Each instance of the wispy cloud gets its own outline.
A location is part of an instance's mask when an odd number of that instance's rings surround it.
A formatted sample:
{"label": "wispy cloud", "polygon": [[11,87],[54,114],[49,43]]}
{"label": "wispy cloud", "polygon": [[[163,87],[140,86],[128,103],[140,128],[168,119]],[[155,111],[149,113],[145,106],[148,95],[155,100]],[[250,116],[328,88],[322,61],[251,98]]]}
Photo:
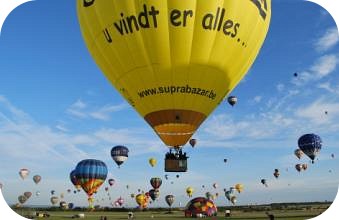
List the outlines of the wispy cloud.
{"label": "wispy cloud", "polygon": [[285,85],[282,83],[280,83],[276,85],[276,88],[278,92],[282,92],[285,88]]}
{"label": "wispy cloud", "polygon": [[335,102],[327,101],[326,102],[324,98],[319,98],[321,99],[316,100],[312,103],[310,105],[301,107],[296,110],[295,114],[299,117],[305,118],[316,124],[328,124],[334,121],[332,120],[336,118],[339,116],[339,102]]}
{"label": "wispy cloud", "polygon": [[80,100],[78,100],[70,106],[67,110],[66,112],[71,115],[78,118],[87,119],[89,118],[98,120],[107,121],[111,119],[111,117],[112,113],[120,111],[125,109],[129,106],[125,103],[123,103],[116,105],[108,105],[101,107],[95,107],[91,106]]}
{"label": "wispy cloud", "polygon": [[336,27],[332,27],[332,28],[326,30],[324,35],[319,38],[314,44],[315,49],[320,52],[324,52],[332,48],[339,42],[339,38],[338,31]]}
{"label": "wispy cloud", "polygon": [[302,71],[297,78],[293,78],[292,83],[298,86],[303,85],[311,81],[315,81],[323,78],[327,76],[335,71],[338,64],[339,60],[337,55],[332,54],[330,55],[325,55],[317,59],[312,66],[309,67],[306,71]]}

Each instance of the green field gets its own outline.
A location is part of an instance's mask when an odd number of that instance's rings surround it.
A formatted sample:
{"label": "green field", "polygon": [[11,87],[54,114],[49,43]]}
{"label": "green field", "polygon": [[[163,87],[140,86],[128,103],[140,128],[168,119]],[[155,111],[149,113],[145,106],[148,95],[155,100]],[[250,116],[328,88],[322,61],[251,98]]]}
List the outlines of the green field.
{"label": "green field", "polygon": [[[84,212],[80,211],[44,211],[50,214],[50,218],[34,218],[37,219],[62,220],[67,219],[72,219],[72,216],[82,212],[86,215],[84,219],[93,220],[100,220],[100,216],[106,216],[107,220],[112,219],[127,219],[127,212],[105,211]],[[275,219],[296,220],[300,220],[309,219],[318,215],[326,209],[322,209],[316,208],[317,209],[297,210],[275,210],[269,211],[270,214],[274,214]],[[183,211],[174,211],[170,214],[165,211],[134,211],[134,219],[142,220],[151,219],[160,219],[164,220],[177,219],[191,219],[189,218],[185,218]],[[239,220],[258,219],[269,219],[265,211],[248,211],[246,212],[239,210],[235,211],[232,211],[232,216],[226,218],[223,212],[218,212],[218,217],[211,217],[208,219],[228,219],[230,220],[235,219]],[[33,214],[32,211],[24,210],[16,210],[19,214],[26,215]]]}

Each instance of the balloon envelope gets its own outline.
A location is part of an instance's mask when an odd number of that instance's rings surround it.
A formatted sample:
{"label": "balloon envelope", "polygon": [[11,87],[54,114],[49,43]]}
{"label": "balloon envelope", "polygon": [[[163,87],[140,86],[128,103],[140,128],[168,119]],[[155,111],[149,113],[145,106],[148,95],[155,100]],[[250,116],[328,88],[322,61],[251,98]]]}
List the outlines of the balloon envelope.
{"label": "balloon envelope", "polygon": [[123,163],[128,159],[128,152],[129,152],[128,148],[124,146],[119,145],[114,147],[111,150],[111,156],[112,158],[119,167]]}
{"label": "balloon envelope", "polygon": [[229,96],[227,100],[230,105],[233,106],[237,103],[237,97],[233,96]]}
{"label": "balloon envelope", "polygon": [[167,204],[171,207],[174,202],[175,198],[173,195],[166,195],[165,200]]}
{"label": "balloon envelope", "polygon": [[77,189],[81,189],[81,185],[79,180],[77,179],[75,170],[72,170],[70,173],[70,179],[72,183],[75,187]]}
{"label": "balloon envelope", "polygon": [[150,158],[149,160],[149,164],[153,167],[156,165],[157,161],[155,158]]}
{"label": "balloon envelope", "polygon": [[322,146],[322,142],[321,137],[315,134],[304,134],[306,135],[302,135],[298,140],[298,145],[299,147],[312,161],[313,162],[316,156],[320,151]]}
{"label": "balloon envelope", "polygon": [[29,175],[30,171],[28,169],[22,168],[24,169],[20,169],[19,174],[20,176],[23,180]]}
{"label": "balloon envelope", "polygon": [[153,177],[152,179],[151,177],[150,183],[154,189],[157,189],[161,186],[162,182],[161,178],[157,177]]}
{"label": "balloon envelope", "polygon": [[197,140],[195,139],[190,139],[189,142],[192,147],[196,147],[195,146],[197,142]]}
{"label": "balloon envelope", "polygon": [[217,208],[213,201],[212,200],[201,197],[197,197],[189,201],[186,206],[185,212],[185,216],[188,217],[197,217],[199,213],[205,216],[216,216],[217,214]]}
{"label": "balloon envelope", "polygon": [[87,160],[83,160],[78,163],[75,169],[76,178],[78,179],[83,190],[87,193],[88,197],[90,197],[95,193],[104,182],[106,179],[108,171],[105,163],[99,160],[91,159],[85,159]]}
{"label": "balloon envelope", "polygon": [[33,175],[33,180],[37,185],[41,180],[41,176],[40,175],[36,175],[34,177]]}
{"label": "balloon envelope", "polygon": [[192,195],[194,191],[195,190],[191,187],[187,187],[186,190],[187,195],[190,197],[192,197]]}
{"label": "balloon envelope", "polygon": [[[83,37],[90,52],[96,62],[108,79],[122,95],[148,123],[167,146],[184,146],[201,124],[218,105],[235,87],[247,72],[253,63],[263,43],[269,28],[271,13],[271,1],[222,1],[216,0],[200,1],[196,0],[184,1],[167,1],[127,0],[93,1],[77,1],[77,11]],[[220,15],[220,19],[215,18],[216,14]]]}

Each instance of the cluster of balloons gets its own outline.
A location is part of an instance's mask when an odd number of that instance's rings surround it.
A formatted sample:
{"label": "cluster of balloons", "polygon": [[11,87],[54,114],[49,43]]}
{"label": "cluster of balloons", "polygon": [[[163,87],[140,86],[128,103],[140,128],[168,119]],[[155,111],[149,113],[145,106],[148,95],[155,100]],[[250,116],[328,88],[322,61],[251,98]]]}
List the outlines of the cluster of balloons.
{"label": "cluster of balloons", "polygon": [[296,163],[295,168],[298,172],[300,172],[304,170],[304,171],[307,170],[308,166],[307,164],[297,164]]}

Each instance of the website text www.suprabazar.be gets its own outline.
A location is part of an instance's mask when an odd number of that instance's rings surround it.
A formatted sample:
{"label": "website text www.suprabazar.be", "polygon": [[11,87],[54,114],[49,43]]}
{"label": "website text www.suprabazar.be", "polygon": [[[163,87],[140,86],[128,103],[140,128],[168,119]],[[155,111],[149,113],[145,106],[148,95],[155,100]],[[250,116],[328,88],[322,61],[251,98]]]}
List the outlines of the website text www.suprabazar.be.
{"label": "website text www.suprabazar.be", "polygon": [[164,94],[174,94],[179,93],[186,94],[190,94],[203,96],[213,100],[216,98],[216,94],[213,90],[209,90],[196,87],[192,87],[188,85],[182,86],[177,86],[171,85],[169,86],[161,86],[147,89],[137,92],[140,98],[143,98],[149,96]]}

